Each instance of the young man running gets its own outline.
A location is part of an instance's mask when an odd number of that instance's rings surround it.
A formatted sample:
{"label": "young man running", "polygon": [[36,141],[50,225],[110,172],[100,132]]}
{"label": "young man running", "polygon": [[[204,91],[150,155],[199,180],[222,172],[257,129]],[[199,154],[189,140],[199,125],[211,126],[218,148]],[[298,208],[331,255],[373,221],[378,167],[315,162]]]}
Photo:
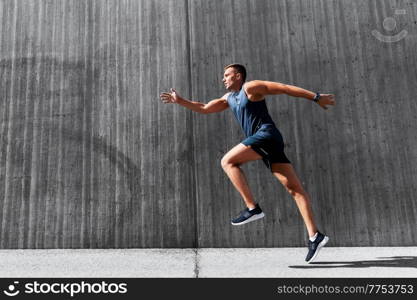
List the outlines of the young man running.
{"label": "young man running", "polygon": [[232,225],[241,225],[265,217],[258,203],[255,202],[245,176],[240,166],[247,162],[261,159],[294,199],[301,214],[309,235],[307,262],[313,261],[321,247],[325,245],[329,238],[317,230],[314,220],[309,196],[303,188],[299,179],[293,167],[284,152],[284,144],[282,136],[269,114],[265,101],[265,96],[269,95],[286,94],[291,96],[305,98],[315,102],[323,109],[327,109],[329,105],[335,105],[334,95],[316,93],[298,87],[276,82],[257,80],[246,82],[246,70],[244,66],[239,64],[232,64],[225,67],[223,81],[226,89],[230,91],[220,98],[212,100],[206,104],[184,99],[173,89],[169,92],[162,93],[160,97],[164,103],[176,103],[196,112],[204,114],[220,112],[230,107],[246,135],[246,139],[226,153],[221,162],[222,167],[234,186],[242,197],[246,205],[246,209],[241,212],[239,216],[232,220]]}

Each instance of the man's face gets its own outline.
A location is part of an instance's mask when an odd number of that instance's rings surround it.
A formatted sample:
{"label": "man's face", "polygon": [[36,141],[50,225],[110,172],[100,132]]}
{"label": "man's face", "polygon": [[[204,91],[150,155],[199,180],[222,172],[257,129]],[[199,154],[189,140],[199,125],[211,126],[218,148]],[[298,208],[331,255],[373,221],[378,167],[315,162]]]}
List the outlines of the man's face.
{"label": "man's face", "polygon": [[222,80],[225,86],[225,88],[229,90],[238,87],[236,86],[240,84],[240,74],[236,72],[236,70],[233,67],[227,68],[224,73],[223,80]]}

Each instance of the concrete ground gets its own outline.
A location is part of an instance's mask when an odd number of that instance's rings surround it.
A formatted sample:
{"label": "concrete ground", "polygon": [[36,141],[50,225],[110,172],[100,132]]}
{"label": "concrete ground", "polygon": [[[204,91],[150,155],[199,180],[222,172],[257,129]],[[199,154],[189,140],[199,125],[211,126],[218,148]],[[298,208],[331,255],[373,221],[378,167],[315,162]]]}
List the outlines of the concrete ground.
{"label": "concrete ground", "polygon": [[314,263],[307,264],[303,261],[306,254],[306,248],[234,248],[230,249],[220,248],[185,249],[134,249],[60,250],[0,250],[0,277],[48,277],[52,278],[67,277],[82,277],[167,278],[175,277],[186,278],[196,277],[209,278],[232,278],[243,277],[250,278],[321,277],[417,277],[417,247],[361,247],[353,248],[327,247],[322,249]]}

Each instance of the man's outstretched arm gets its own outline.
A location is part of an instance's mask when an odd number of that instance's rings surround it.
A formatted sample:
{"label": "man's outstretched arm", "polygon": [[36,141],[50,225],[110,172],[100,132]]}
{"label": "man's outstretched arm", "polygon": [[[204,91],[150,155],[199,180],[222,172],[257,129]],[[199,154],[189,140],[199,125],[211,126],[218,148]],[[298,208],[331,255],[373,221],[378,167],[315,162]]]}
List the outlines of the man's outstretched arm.
{"label": "man's outstretched arm", "polygon": [[176,103],[187,108],[199,113],[206,114],[220,112],[228,108],[227,97],[226,93],[222,98],[218,99],[214,99],[206,104],[204,103],[192,101],[181,97],[173,88],[170,93],[165,92],[160,95],[161,100],[165,103]]}
{"label": "man's outstretched arm", "polygon": [[[256,80],[248,82],[245,86],[245,89],[248,95],[252,95],[255,99],[263,99],[264,96],[269,95],[286,94],[295,97],[299,97],[308,99],[313,101],[316,96],[316,93],[296,86],[281,83],[277,82],[267,81]],[[320,94],[320,97],[317,102],[323,109],[327,109],[327,105],[335,105],[335,98],[333,94]]]}

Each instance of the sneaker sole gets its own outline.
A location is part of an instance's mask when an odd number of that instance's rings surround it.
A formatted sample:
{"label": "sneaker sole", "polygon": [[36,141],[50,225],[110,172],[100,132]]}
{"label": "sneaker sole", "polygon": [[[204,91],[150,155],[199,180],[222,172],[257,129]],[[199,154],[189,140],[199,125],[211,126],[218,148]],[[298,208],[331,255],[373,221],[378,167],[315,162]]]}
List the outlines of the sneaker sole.
{"label": "sneaker sole", "polygon": [[230,223],[235,226],[243,225],[256,220],[263,218],[266,215],[263,212],[262,213],[254,215],[248,219],[242,222],[238,223],[232,223],[234,222]]}
{"label": "sneaker sole", "polygon": [[312,262],[316,257],[317,256],[320,249],[326,245],[329,239],[328,235],[327,237],[326,235],[324,238],[319,244],[315,253],[311,259],[306,263],[308,263]]}

